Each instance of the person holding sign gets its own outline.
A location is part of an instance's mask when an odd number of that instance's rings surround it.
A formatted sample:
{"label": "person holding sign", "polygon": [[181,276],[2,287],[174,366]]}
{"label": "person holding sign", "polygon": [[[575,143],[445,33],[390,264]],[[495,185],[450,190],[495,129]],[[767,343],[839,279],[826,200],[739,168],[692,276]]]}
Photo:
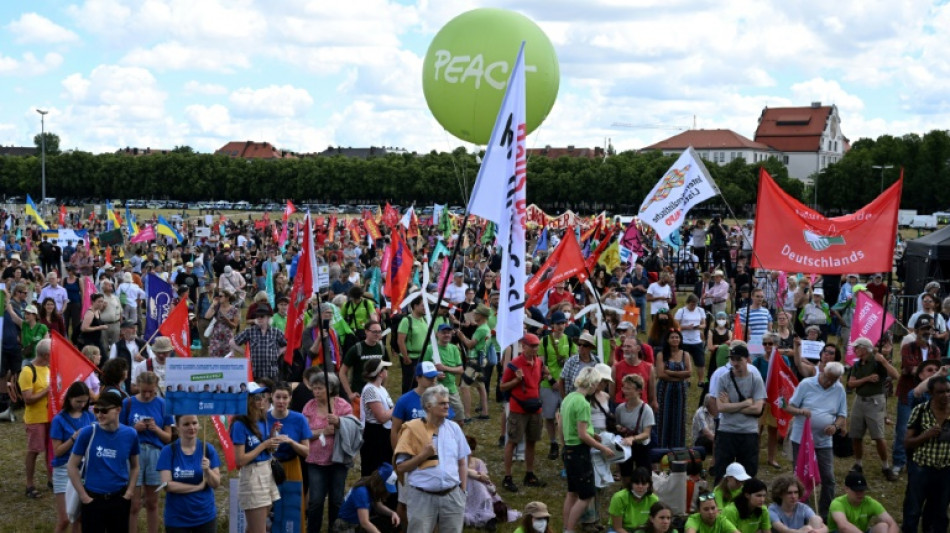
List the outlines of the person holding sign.
{"label": "person holding sign", "polygon": [[219,458],[214,447],[198,439],[199,422],[197,415],[179,415],[175,420],[179,433],[179,439],[167,445],[161,451],[156,465],[163,484],[167,484],[166,488],[167,494],[164,513],[165,531],[169,533],[214,533],[216,529],[216,520],[217,512],[214,491],[220,484]]}
{"label": "person holding sign", "polygon": [[247,525],[244,533],[265,533],[268,514],[272,504],[280,498],[270,464],[271,455],[278,447],[280,443],[277,439],[267,433],[266,420],[265,398],[263,394],[269,390],[252,381],[248,385],[247,415],[236,416],[230,428],[230,436],[234,444],[235,460],[240,469],[239,496],[239,507],[244,511]]}

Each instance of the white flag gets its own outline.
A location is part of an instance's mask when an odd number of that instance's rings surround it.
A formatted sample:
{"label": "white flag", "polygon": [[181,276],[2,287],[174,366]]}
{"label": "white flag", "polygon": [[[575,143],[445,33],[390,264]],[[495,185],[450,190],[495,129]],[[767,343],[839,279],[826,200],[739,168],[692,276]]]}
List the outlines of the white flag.
{"label": "white flag", "polygon": [[647,196],[640,208],[638,216],[640,220],[654,229],[659,239],[664,240],[675,230],[682,225],[686,215],[693,206],[716,195],[718,191],[707,169],[692,147],[690,146],[664,175]]}
{"label": "white flag", "polygon": [[400,224],[407,230],[410,228],[413,215],[414,207],[410,206],[406,211],[400,221]]}
{"label": "white flag", "polygon": [[502,256],[500,295],[496,335],[502,350],[523,338],[526,274],[525,270],[526,180],[526,152],[524,46],[523,42],[509,80],[504,98],[484,156],[468,207],[469,213],[497,223],[496,241],[503,247]]}
{"label": "white flag", "polygon": [[435,226],[438,225],[440,221],[442,213],[445,207],[444,205],[437,204],[433,204],[432,219],[431,225]]}

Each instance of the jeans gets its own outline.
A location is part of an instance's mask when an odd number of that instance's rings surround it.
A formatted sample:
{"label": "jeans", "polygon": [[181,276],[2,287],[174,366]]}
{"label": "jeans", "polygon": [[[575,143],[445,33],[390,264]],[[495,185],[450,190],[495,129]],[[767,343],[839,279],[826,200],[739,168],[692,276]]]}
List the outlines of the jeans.
{"label": "jeans", "polygon": [[331,525],[335,522],[344,500],[345,483],[348,470],[346,466],[341,464],[321,465],[307,463],[310,488],[307,510],[307,533],[320,533],[323,521],[324,503],[329,495],[328,523]]}
{"label": "jeans", "polygon": [[[816,453],[818,468],[821,480],[821,490],[818,503],[818,511],[820,516],[827,517],[830,504],[835,496],[836,482],[834,471],[834,461],[833,448],[815,448]],[[792,449],[793,471],[795,468],[799,450],[799,443],[792,442]]]}
{"label": "jeans", "polygon": [[634,302],[640,311],[639,320],[638,331],[642,332],[646,332],[646,317],[648,313],[646,298],[644,294],[639,296],[633,296]]}
{"label": "jeans", "polygon": [[892,454],[894,467],[905,467],[907,464],[907,456],[904,444],[904,440],[907,432],[907,427],[913,407],[908,404],[898,403],[895,430],[895,435]]}
{"label": "jeans", "polygon": [[950,468],[936,468],[923,466],[910,462],[907,466],[908,479],[903,506],[903,517],[902,532],[907,533],[918,533],[918,524],[922,519],[924,532],[942,533],[947,531],[948,521],[946,512],[950,499],[950,483],[946,483],[946,477],[950,472]]}
{"label": "jeans", "polygon": [[[759,437],[758,433],[737,433],[717,431],[715,438],[714,453],[716,470],[715,475],[715,481],[717,485],[724,475],[726,466],[733,462],[741,463],[749,476],[755,477],[758,469],[758,463]],[[754,453],[749,452],[754,449]]]}

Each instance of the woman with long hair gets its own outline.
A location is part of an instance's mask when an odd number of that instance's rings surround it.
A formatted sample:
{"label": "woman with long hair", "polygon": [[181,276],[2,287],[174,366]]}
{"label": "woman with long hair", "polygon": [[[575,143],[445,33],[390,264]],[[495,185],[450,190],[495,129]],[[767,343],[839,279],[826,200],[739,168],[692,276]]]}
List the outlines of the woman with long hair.
{"label": "woman with long hair", "polygon": [[208,340],[208,355],[212,357],[223,357],[229,354],[230,348],[229,344],[240,321],[240,310],[233,304],[236,297],[232,294],[227,294],[217,289],[214,294],[214,301],[205,314],[206,319],[215,321],[211,334]]}
{"label": "woman with long hair", "polygon": [[57,310],[55,301],[52,298],[48,297],[41,302],[39,309],[39,321],[47,327],[49,331],[55,331],[64,337],[66,336],[66,328],[64,320]]}
{"label": "woman with long hair", "polygon": [[197,415],[178,415],[175,420],[179,433],[179,439],[163,447],[158,459],[157,467],[162,483],[167,484],[165,489],[167,493],[164,512],[165,532],[170,533],[214,533],[216,528],[217,509],[213,490],[220,486],[221,478],[219,469],[220,463],[216,450],[213,446],[198,439],[199,421]]}
{"label": "woman with long hair", "polygon": [[230,436],[234,444],[235,460],[240,469],[239,480],[239,505],[246,518],[246,533],[265,533],[268,514],[271,506],[280,496],[270,466],[270,459],[280,443],[274,436],[268,433],[266,425],[265,393],[269,390],[251,381],[248,385],[247,414],[236,416],[230,428]]}
{"label": "woman with long hair", "polygon": [[129,396],[125,386],[125,382],[128,377],[129,369],[128,363],[125,359],[116,357],[108,360],[102,365],[101,380],[100,397],[107,393],[116,394],[121,400]]}
{"label": "woman with long hair", "polygon": [[[279,443],[278,449],[272,454],[283,466],[287,481],[292,482],[296,481],[303,483],[304,476],[301,464],[301,459],[306,457],[309,452],[312,435],[308,421],[301,413],[289,410],[292,391],[288,384],[276,384],[271,395],[272,408],[267,413],[266,427],[276,429],[276,438]],[[304,516],[305,503],[301,499],[300,512],[301,524]],[[277,487],[283,498],[283,484]]]}
{"label": "woman with long hair", "polygon": [[747,474],[745,469],[740,463],[734,462],[727,467],[724,475],[720,482],[715,488],[713,492],[715,496],[716,502],[720,509],[732,502],[741,492],[744,483],[752,477]]}
{"label": "woman with long hair", "polygon": [[700,511],[689,516],[684,527],[684,533],[699,533],[703,532],[726,533],[733,533],[739,530],[727,519],[723,516],[718,505],[716,496],[712,493],[707,492],[699,495],[697,499],[699,503],[698,508]]}
{"label": "woman with long hair", "polygon": [[84,315],[81,323],[80,330],[79,342],[80,347],[90,345],[99,346],[101,349],[102,333],[109,327],[100,319],[100,313],[105,307],[105,301],[102,294],[98,293],[91,296],[91,305]]}
{"label": "woman with long hair", "polygon": [[653,353],[656,354],[661,351],[665,344],[666,337],[669,331],[674,330],[679,330],[679,325],[667,307],[662,307],[653,317],[647,333],[647,342],[653,350]]}
{"label": "woman with long hair", "polygon": [[657,401],[660,409],[657,414],[658,446],[665,448],[685,447],[686,429],[686,394],[687,382],[691,374],[691,359],[682,347],[682,333],[677,330],[669,330],[665,338],[662,351],[657,354],[655,369],[657,377]]}
{"label": "woman with long hair", "polygon": [[88,409],[90,398],[89,388],[82,382],[75,382],[68,387],[63,403],[63,408],[53,419],[50,430],[53,452],[53,458],[51,462],[53,469],[53,491],[56,501],[57,522],[55,529],[56,533],[63,533],[68,530],[77,533],[81,530],[79,521],[73,523],[71,529],[67,513],[65,493],[69,481],[66,463],[81,429],[94,423],[96,419]]}
{"label": "woman with long hair", "polygon": [[751,478],[744,483],[740,494],[722,510],[722,515],[732,523],[742,533],[771,533],[771,521],[765,503],[768,496],[767,488],[764,482],[756,478]]}
{"label": "woman with long hair", "polygon": [[636,529],[636,533],[669,533],[672,525],[672,510],[670,506],[663,502],[658,501],[650,507],[649,513],[649,517],[645,523],[640,527]]}
{"label": "woman with long hair", "polygon": [[324,501],[329,500],[328,524],[334,524],[343,505],[345,484],[348,468],[346,464],[332,461],[336,431],[341,424],[340,418],[354,413],[350,402],[340,396],[340,382],[336,374],[317,371],[304,376],[309,378],[306,384],[313,393],[313,397],[304,407],[302,412],[307,421],[313,436],[310,440],[306,463],[310,487],[307,511],[308,533],[318,532],[323,521]]}
{"label": "woman with long hair", "polygon": [[360,453],[362,462],[361,467],[362,471],[369,472],[376,470],[383,463],[391,460],[393,453],[390,432],[392,425],[392,416],[394,404],[385,386],[388,375],[388,368],[393,363],[379,359],[374,359],[365,363],[363,377],[366,382],[360,397],[360,415],[364,428],[364,443]]}
{"label": "woman with long hair", "polygon": [[[139,458],[140,468],[136,485],[144,494],[147,522],[150,531],[157,531],[159,522],[157,489],[161,482],[161,477],[158,472],[157,465],[162,448],[172,440],[172,429],[173,419],[165,414],[165,403],[158,390],[159,382],[158,376],[154,372],[146,371],[137,376],[138,394],[123,400],[120,422],[137,430],[140,450]],[[142,499],[137,488],[136,496],[132,501],[130,519],[130,532],[135,533],[138,529],[138,515],[142,505]]]}
{"label": "woman with long hair", "polygon": [[628,533],[643,525],[647,520],[646,516],[651,507],[660,500],[652,491],[652,475],[649,469],[640,467],[635,470],[622,489],[615,493],[610,502],[609,511],[611,518],[611,526],[616,533]]}

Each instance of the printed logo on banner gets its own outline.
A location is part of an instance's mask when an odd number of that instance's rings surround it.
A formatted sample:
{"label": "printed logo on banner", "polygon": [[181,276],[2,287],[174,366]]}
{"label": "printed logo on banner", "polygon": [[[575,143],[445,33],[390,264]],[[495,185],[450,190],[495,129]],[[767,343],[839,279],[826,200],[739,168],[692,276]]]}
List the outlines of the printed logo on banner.
{"label": "printed logo on banner", "polygon": [[846,243],[844,237],[838,236],[823,236],[808,230],[803,231],[805,241],[813,250],[818,252],[823,251],[834,245],[845,245]]}
{"label": "printed logo on banner", "polygon": [[225,358],[219,359],[199,358],[170,358],[166,361],[165,396],[166,414],[171,415],[193,414],[198,415],[231,415],[246,414],[247,406],[247,368],[248,360],[244,358]]}

